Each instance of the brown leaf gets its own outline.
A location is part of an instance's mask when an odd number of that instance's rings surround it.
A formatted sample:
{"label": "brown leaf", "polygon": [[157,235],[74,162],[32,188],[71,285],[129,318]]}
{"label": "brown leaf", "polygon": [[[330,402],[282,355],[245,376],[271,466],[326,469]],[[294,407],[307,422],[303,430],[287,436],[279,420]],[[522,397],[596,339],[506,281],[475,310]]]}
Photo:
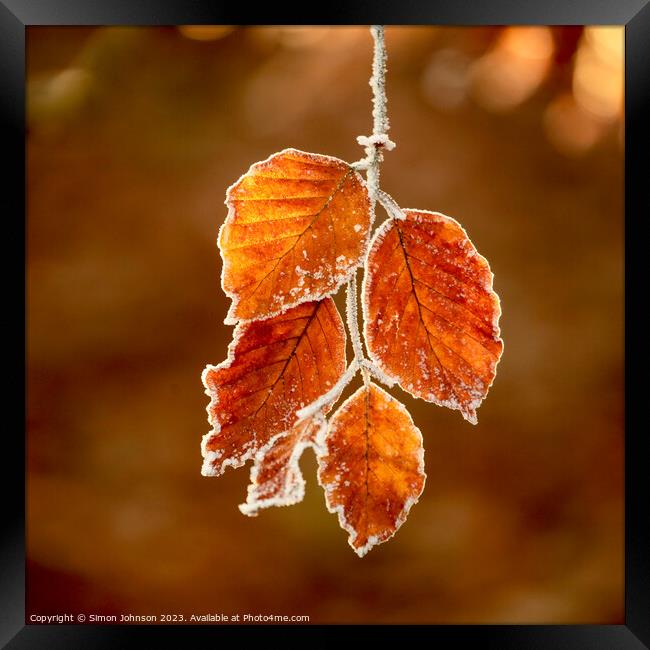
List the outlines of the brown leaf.
{"label": "brown leaf", "polygon": [[239,506],[242,513],[251,516],[256,516],[259,510],[273,506],[290,506],[303,500],[305,491],[305,481],[300,470],[299,461],[303,452],[307,447],[314,446],[315,438],[324,421],[312,417],[297,422],[291,429],[275,436],[255,454],[255,462],[251,470],[251,478],[246,503]]}
{"label": "brown leaf", "polygon": [[390,219],[378,229],[371,244],[364,281],[364,333],[371,359],[388,375],[398,381],[401,387],[418,397],[460,411],[465,419],[476,424],[476,412],[492,383],[503,348],[498,322],[501,311],[498,297],[492,288],[493,277],[487,261],[478,253],[461,226],[454,220],[442,214],[404,209],[405,219]]}
{"label": "brown leaf", "polygon": [[361,558],[375,545],[388,540],[404,522],[412,505],[416,503],[424,487],[425,479],[422,437],[405,407],[373,383],[362,387],[343,403],[332,418],[318,456],[319,465],[318,476],[325,493],[328,510],[337,513],[341,527],[349,532],[348,542]]}
{"label": "brown leaf", "polygon": [[226,360],[218,366],[207,366],[203,373],[203,382],[211,399],[207,408],[212,431],[203,437],[203,475],[220,475],[227,466],[240,467],[274,436],[290,429],[296,421],[296,411],[310,403],[333,387],[345,369],[345,331],[339,314],[331,297],[318,301],[304,303],[270,319],[238,324]]}
{"label": "brown leaf", "polygon": [[371,221],[371,207],[364,181],[348,164],[336,158],[287,149],[251,166],[248,172],[227,190],[226,199],[229,212],[219,234],[219,245],[223,261],[222,288],[233,301],[225,322],[233,325],[238,320],[263,319],[302,302],[319,299],[336,291],[350,276],[365,254]]}

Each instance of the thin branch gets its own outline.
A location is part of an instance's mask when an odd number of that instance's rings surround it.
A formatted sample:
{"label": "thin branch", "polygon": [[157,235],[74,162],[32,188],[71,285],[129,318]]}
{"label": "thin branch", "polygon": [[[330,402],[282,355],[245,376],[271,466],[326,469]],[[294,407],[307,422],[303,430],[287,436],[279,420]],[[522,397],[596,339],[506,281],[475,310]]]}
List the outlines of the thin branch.
{"label": "thin branch", "polygon": [[361,364],[362,369],[366,369],[372,375],[381,383],[390,388],[395,385],[396,381],[387,375],[380,369],[371,361],[367,359],[364,359]]}
{"label": "thin branch", "polygon": [[[384,26],[373,25],[370,29],[374,42],[372,73],[369,83],[372,90],[373,116],[373,132],[371,136],[360,136],[356,139],[365,149],[366,157],[355,164],[355,169],[366,171],[366,182],[373,213],[378,200],[384,201],[387,196],[381,191],[379,182],[380,174],[380,165],[383,160],[383,150],[392,150],[396,146],[388,137],[389,126],[385,80],[387,56],[384,37]],[[357,318],[357,290],[355,273],[347,284],[347,320],[352,340],[354,352],[362,371],[365,385],[369,384],[369,373],[379,378],[379,373],[372,372],[376,367],[364,356]]]}
{"label": "thin branch", "polygon": [[382,190],[379,190],[377,200],[381,204],[392,219],[402,220],[407,219],[403,211],[392,197],[387,193]]}
{"label": "thin branch", "polygon": [[365,385],[367,386],[369,382],[369,377],[368,370],[363,363],[365,359],[358,322],[357,305],[357,293],[356,270],[347,285],[346,306],[346,319],[351,338],[355,360],[361,368]]}
{"label": "thin branch", "polygon": [[357,164],[366,171],[368,189],[371,200],[375,203],[379,190],[380,164],[383,160],[383,150],[392,150],[396,145],[388,138],[389,123],[387,111],[387,101],[385,85],[386,65],[387,56],[385,47],[384,32],[384,26],[374,25],[370,30],[374,40],[374,47],[372,68],[373,72],[369,82],[373,95],[373,132],[371,136],[358,136],[357,141],[365,147],[366,157]]}
{"label": "thin branch", "polygon": [[[392,150],[396,146],[389,138],[387,134],[389,127],[385,81],[387,56],[384,37],[384,26],[373,25],[370,29],[374,41],[372,73],[369,83],[372,90],[373,116],[373,132],[371,136],[358,136],[357,140],[365,149],[366,157],[353,165],[354,169],[366,172],[366,182],[373,213],[378,199],[384,206],[384,201],[390,200],[395,207],[399,211],[396,203],[379,188],[380,165],[383,160],[383,150]],[[370,373],[381,381],[387,378],[365,357],[358,324],[357,311],[357,301],[356,272],[349,281],[347,287],[347,324],[351,336],[355,358],[361,369],[365,385],[368,386]]]}
{"label": "thin branch", "polygon": [[[379,185],[380,165],[383,160],[383,150],[391,151],[395,146],[388,136],[389,125],[385,85],[386,65],[387,56],[384,39],[384,27],[375,25],[370,28],[374,43],[372,73],[369,83],[372,89],[373,114],[373,132],[371,136],[360,136],[356,139],[365,149],[366,157],[352,164],[354,170],[366,172],[366,182],[373,213],[378,200],[385,207],[390,204],[393,215],[401,214],[401,211],[392,198],[381,190]],[[371,375],[388,386],[394,383],[365,356],[358,323],[358,302],[355,270],[347,285],[346,312],[347,327],[350,333],[354,354],[354,358],[335,386],[312,403],[296,412],[299,419],[321,415],[325,407],[338,400],[343,390],[360,369],[367,387]]]}
{"label": "thin branch", "polygon": [[389,122],[387,112],[387,101],[385,87],[385,80],[387,55],[385,47],[384,32],[384,27],[379,25],[373,25],[370,30],[374,40],[373,73],[369,83],[373,91],[373,135],[386,134],[389,128]]}

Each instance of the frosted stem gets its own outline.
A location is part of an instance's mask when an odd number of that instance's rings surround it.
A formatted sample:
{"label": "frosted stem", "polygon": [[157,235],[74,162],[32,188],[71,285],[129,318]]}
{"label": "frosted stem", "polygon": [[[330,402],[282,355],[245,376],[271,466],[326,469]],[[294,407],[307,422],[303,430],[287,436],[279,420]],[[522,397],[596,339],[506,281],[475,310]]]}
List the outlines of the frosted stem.
{"label": "frosted stem", "polygon": [[365,385],[369,384],[369,375],[368,370],[364,364],[365,357],[361,340],[358,322],[357,307],[357,295],[356,270],[347,285],[346,308],[346,317],[354,353],[354,358],[361,368]]}
{"label": "frosted stem", "polygon": [[388,387],[392,387],[396,382],[382,371],[371,361],[367,359],[364,359],[361,365],[362,369],[366,369],[372,375],[381,383]]}
{"label": "frosted stem", "polygon": [[387,102],[385,86],[386,63],[387,57],[385,46],[383,26],[374,25],[370,29],[374,42],[372,73],[369,83],[373,94],[373,132],[371,137],[361,136],[356,140],[365,147],[366,158],[359,163],[365,164],[366,178],[371,201],[376,202],[379,190],[380,164],[383,159],[383,149],[390,150],[396,145],[388,139],[389,122],[387,112]]}
{"label": "frosted stem", "polygon": [[384,26],[374,25],[370,29],[374,42],[372,73],[369,83],[372,89],[373,117],[373,131],[371,136],[358,136],[357,140],[365,149],[366,156],[352,165],[357,171],[365,171],[368,189],[371,200],[375,203],[379,190],[380,163],[383,159],[383,150],[391,151],[395,146],[388,136],[389,125],[385,84],[386,66],[387,56],[384,37]]}
{"label": "frosted stem", "polygon": [[[371,136],[358,136],[357,141],[365,147],[366,157],[353,165],[357,170],[366,172],[366,181],[373,214],[378,200],[386,200],[387,195],[380,190],[379,180],[380,174],[380,165],[383,160],[383,150],[392,150],[395,145],[388,137],[387,133],[389,128],[385,82],[387,56],[384,37],[384,27],[380,25],[372,25],[370,31],[374,41],[372,73],[369,83],[372,90],[373,118],[373,132]],[[355,356],[361,368],[366,386],[369,381],[370,362],[365,359],[358,325],[356,273],[349,280],[347,287],[347,319]],[[390,199],[398,211],[397,204]]]}
{"label": "frosted stem", "polygon": [[404,213],[394,199],[387,193],[382,190],[379,190],[377,198],[378,202],[383,206],[389,216],[393,219],[403,220],[406,218]]}
{"label": "frosted stem", "polygon": [[373,73],[369,83],[373,91],[373,135],[376,136],[386,134],[389,128],[389,123],[387,113],[387,101],[385,87],[385,81],[387,54],[386,53],[384,37],[384,27],[379,25],[375,25],[370,28],[374,41],[373,67],[372,68]]}
{"label": "frosted stem", "polygon": [[[381,201],[384,206],[390,204],[394,214],[401,213],[396,203],[386,194],[379,189],[379,171],[383,156],[383,150],[392,150],[396,145],[389,139],[387,134],[389,127],[385,81],[387,55],[385,47],[383,26],[374,25],[370,29],[374,42],[372,73],[369,83],[373,94],[373,132],[371,136],[360,136],[356,139],[365,149],[366,157],[351,165],[356,171],[366,171],[366,182],[373,212],[377,201]],[[354,359],[334,387],[315,401],[297,412],[298,419],[317,416],[328,405],[338,400],[341,393],[360,368],[366,386],[369,382],[371,374],[387,385],[392,385],[391,380],[382,373],[372,362],[365,358],[358,322],[358,305],[356,275],[356,270],[347,284],[346,309],[346,318],[354,353]]]}
{"label": "frosted stem", "polygon": [[[401,214],[399,207],[388,195],[381,191],[379,182],[380,172],[380,165],[383,160],[383,150],[393,150],[395,144],[388,138],[389,123],[387,111],[387,101],[385,83],[387,56],[384,37],[384,26],[374,25],[369,28],[374,41],[372,73],[369,83],[372,90],[373,118],[373,131],[371,136],[358,136],[357,140],[365,149],[366,156],[352,165],[357,171],[365,171],[367,187],[373,213],[378,200],[384,205],[391,205],[392,214]],[[382,381],[387,378],[365,357],[357,318],[357,289],[355,272],[348,282],[346,309],[347,323],[351,338],[356,362],[361,369],[365,385],[368,385],[371,374]]]}

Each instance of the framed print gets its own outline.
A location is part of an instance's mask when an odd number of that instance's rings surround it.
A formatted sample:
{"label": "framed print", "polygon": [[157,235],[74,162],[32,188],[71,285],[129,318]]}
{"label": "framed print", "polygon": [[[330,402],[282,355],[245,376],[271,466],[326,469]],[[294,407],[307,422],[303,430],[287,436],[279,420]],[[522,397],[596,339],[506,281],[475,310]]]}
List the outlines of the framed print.
{"label": "framed print", "polygon": [[650,648],[644,431],[640,424],[643,382],[632,373],[642,347],[633,299],[643,292],[641,225],[645,216],[650,13],[646,0],[566,3],[549,7],[530,2],[403,3],[367,10],[353,4],[313,17],[268,7],[255,14],[200,2],[89,3],[0,0],[0,67],[8,292],[5,303],[17,343],[7,344],[9,413],[6,506],[2,544],[0,640],[5,648],[130,647],[160,636],[201,641],[259,626],[358,634],[358,626],[411,627],[443,644],[469,643],[492,648]]}

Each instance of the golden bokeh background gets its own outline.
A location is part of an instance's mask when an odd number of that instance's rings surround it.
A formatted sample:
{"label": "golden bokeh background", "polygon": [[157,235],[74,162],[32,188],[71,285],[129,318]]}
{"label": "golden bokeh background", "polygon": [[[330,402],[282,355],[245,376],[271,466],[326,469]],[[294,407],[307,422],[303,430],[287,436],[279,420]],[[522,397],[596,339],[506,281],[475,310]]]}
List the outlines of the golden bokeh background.
{"label": "golden bokeh background", "polygon": [[216,233],[225,217],[224,192],[252,163],[288,146],[354,161],[363,156],[355,136],[371,131],[369,76],[373,44],[367,28],[186,26],[178,28],[27,28],[28,113],[27,480],[28,613],[171,614],[306,614],[313,623],[619,623],[623,622],[623,33],[622,27],[387,28],[390,136],[397,144],[383,164],[382,185],[402,206],[441,211],[459,220],[491,264],[503,310],[504,359],[474,428],[455,413],[392,391],[411,411],[424,436],[428,478],[424,494],[395,538],[360,559],[350,550],[334,516],[326,512],[311,450],[302,459],[308,493],[302,504],[246,518],[236,508],[245,499],[248,467],[215,479],[200,477],[200,439],[208,429],[200,371],[224,358],[233,329],[222,324],[229,302],[220,289]]}

